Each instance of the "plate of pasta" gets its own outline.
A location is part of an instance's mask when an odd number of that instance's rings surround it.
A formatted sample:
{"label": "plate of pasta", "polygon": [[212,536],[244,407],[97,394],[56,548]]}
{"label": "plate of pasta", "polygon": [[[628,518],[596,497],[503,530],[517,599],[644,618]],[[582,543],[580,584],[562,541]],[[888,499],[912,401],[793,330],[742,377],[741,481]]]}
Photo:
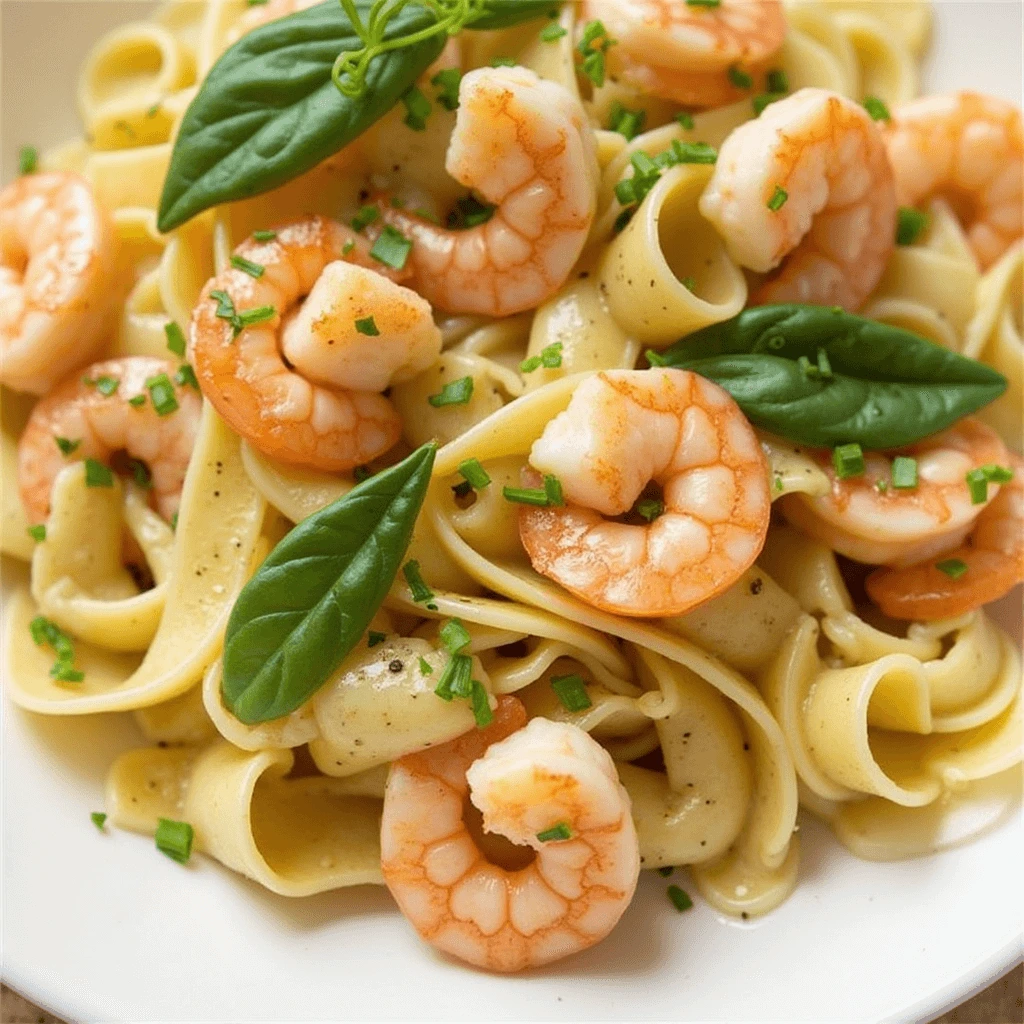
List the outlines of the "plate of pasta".
{"label": "plate of pasta", "polygon": [[4,979],[66,1019],[534,1019],[923,1020],[967,995],[1021,956],[1021,584],[1024,580],[1022,417],[1024,206],[1020,5],[858,0],[172,0],[159,4],[11,0],[4,6],[0,258],[4,749]]}

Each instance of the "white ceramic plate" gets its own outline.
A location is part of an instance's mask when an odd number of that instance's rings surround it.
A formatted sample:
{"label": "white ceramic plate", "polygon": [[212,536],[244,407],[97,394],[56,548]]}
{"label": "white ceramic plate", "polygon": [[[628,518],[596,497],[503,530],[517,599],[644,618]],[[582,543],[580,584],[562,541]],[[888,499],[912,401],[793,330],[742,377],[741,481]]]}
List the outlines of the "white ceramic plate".
{"label": "white ceramic plate", "polygon": [[[1024,898],[1024,830],[1017,814],[973,845],[925,859],[892,864],[860,862],[845,853],[820,823],[803,820],[800,883],[793,897],[772,915],[751,924],[726,921],[703,904],[680,916],[666,900],[664,879],[646,876],[622,923],[604,944],[580,956],[525,977],[495,978],[444,962],[416,939],[383,889],[365,888],[294,901],[274,896],[201,856],[184,868],[156,852],[151,840],[125,833],[98,834],[88,813],[101,807],[103,775],[117,753],[141,742],[127,718],[49,719],[27,715],[3,703],[3,973],[5,982],[54,1012],[72,1020],[555,1019],[650,1019],[753,1021],[922,1021],[954,1005],[1010,967],[1020,955]],[[74,132],[73,82],[88,47],[103,31],[146,12],[143,3],[3,0],[0,44],[3,173],[9,181],[22,143],[49,144]],[[967,86],[1021,101],[1021,3],[940,3],[926,81],[931,91]]]}

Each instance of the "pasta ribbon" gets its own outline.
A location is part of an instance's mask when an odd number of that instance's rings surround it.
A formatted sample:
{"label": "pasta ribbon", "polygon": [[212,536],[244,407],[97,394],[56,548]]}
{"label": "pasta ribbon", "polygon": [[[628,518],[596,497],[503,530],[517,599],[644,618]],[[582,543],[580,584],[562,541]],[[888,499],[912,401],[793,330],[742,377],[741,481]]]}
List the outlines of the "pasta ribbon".
{"label": "pasta ribbon", "polygon": [[296,897],[359,884],[381,884],[379,835],[382,801],[362,795],[350,795],[342,781],[316,776],[289,777],[295,758],[289,750],[242,751],[222,740],[202,749],[148,747],[124,753],[112,766],[106,782],[106,808],[114,825],[149,835],[155,832],[160,818],[187,821],[194,829],[194,847],[279,895]]}

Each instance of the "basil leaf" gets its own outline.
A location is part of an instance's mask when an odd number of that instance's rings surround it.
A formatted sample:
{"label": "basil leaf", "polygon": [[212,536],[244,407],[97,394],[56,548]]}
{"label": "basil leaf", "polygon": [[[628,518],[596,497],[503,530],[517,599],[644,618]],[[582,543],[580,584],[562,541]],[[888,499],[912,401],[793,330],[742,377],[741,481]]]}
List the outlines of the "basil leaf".
{"label": "basil leaf", "polygon": [[398,464],[374,475],[294,528],[275,548],[240,593],[228,621],[223,660],[222,695],[225,704],[240,721],[251,725],[289,714],[311,697],[326,681],[358,641],[389,590],[410,541],[412,531],[429,483],[437,446],[429,442]]}
{"label": "basil leaf", "polygon": [[[366,93],[358,99],[344,97],[332,83],[331,70],[340,51],[358,49],[363,45],[337,0],[328,1],[256,28],[228,49],[214,65],[188,109],[176,139],[160,203],[158,226],[165,233],[211,206],[264,193],[303,173],[347,145],[387,112],[441,52],[447,37],[442,33],[408,47],[380,54],[368,68]],[[426,7],[411,3],[390,21],[384,39],[406,36],[435,24],[435,15]],[[354,0],[365,24],[373,0]]]}
{"label": "basil leaf", "polygon": [[[991,367],[961,356],[912,333],[828,307],[795,305],[752,307],[731,320],[705,328],[660,353],[658,363],[690,369],[717,382],[732,395],[752,423],[799,443],[820,447],[855,442],[874,450],[902,447],[940,431],[999,397],[1006,390],[1007,380]],[[819,351],[824,351],[831,374],[819,371]]]}
{"label": "basil leaf", "polygon": [[492,30],[506,28],[532,19],[549,16],[553,11],[557,13],[560,7],[560,0],[486,0],[483,12],[466,26],[474,30]]}

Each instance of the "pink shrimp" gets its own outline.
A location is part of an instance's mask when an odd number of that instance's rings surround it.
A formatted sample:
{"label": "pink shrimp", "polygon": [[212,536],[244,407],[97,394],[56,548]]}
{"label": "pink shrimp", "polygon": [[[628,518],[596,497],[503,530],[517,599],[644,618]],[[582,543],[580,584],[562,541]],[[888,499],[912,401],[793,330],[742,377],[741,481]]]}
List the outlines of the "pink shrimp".
{"label": "pink shrimp", "polygon": [[946,198],[961,217],[973,250],[983,270],[993,264],[1024,232],[1024,131],[1021,110],[1003,100],[964,91],[955,95],[921,97],[898,110],[887,127],[884,137],[894,172],[899,203],[914,207],[934,196]]}
{"label": "pink shrimp", "polygon": [[16,390],[45,395],[65,374],[85,365],[100,353],[110,321],[115,263],[113,231],[108,215],[98,206],[90,185],[76,175],[57,171],[24,175],[0,191],[0,382]]}
{"label": "pink shrimp", "polygon": [[885,568],[876,570],[867,578],[866,587],[869,597],[890,618],[928,621],[955,617],[1001,598],[1014,586],[1024,582],[1024,459],[1010,452],[1009,459],[1014,475],[979,515],[966,544],[943,556],[940,570],[933,561],[904,568]]}
{"label": "pink shrimp", "polygon": [[722,145],[715,171],[700,201],[700,212],[716,226],[737,263],[762,273],[775,270],[754,293],[752,304],[791,302],[836,305],[855,311],[878,284],[895,243],[896,201],[893,177],[879,127],[859,104],[826,90],[807,88],[768,106],[760,117],[738,127]]}
{"label": "pink shrimp", "polygon": [[[386,788],[381,833],[382,867],[385,881],[402,911],[424,939],[453,956],[488,970],[511,972],[548,963],[592,946],[610,932],[632,899],[639,875],[639,847],[629,801],[609,754],[579,727],[538,717],[525,726],[524,706],[513,697],[500,697],[491,724],[431,750],[404,756],[393,764]],[[531,861],[519,869],[505,869],[488,860],[468,829],[464,816],[467,796],[483,814],[483,830],[509,838]]]}
{"label": "pink shrimp", "polygon": [[337,472],[365,464],[390,449],[401,435],[401,419],[392,405],[379,391],[428,367],[441,351],[441,336],[425,300],[393,279],[404,276],[371,257],[368,240],[337,223],[317,215],[279,228],[271,241],[246,240],[235,250],[235,265],[208,281],[192,314],[190,353],[202,391],[232,428],[265,454],[288,463]]}
{"label": "pink shrimp", "polygon": [[[640,371],[606,371],[591,377],[578,386],[567,409],[549,423],[531,451],[530,466],[559,480],[568,503],[563,507],[521,507],[519,533],[534,568],[598,608],[624,615],[648,617],[676,616],[728,588],[753,562],[763,546],[769,524],[770,500],[767,463],[754,431],[732,398],[713,382],[686,370],[660,368]],[[637,515],[648,523],[609,522],[603,517],[627,515],[652,481],[663,488],[663,499],[637,505]],[[528,484],[541,484],[540,476],[528,474]]]}
{"label": "pink shrimp", "polygon": [[106,464],[120,450],[148,467],[155,507],[169,521],[177,510],[183,483],[196,438],[201,410],[201,399],[195,388],[175,382],[176,363],[148,356],[130,356],[89,365],[84,376],[77,371],[36,404],[18,443],[18,486],[29,523],[44,523],[49,513],[52,485],[60,470],[75,461],[89,458]]}
{"label": "pink shrimp", "polygon": [[584,20],[600,19],[614,43],[606,53],[610,72],[620,80],[646,93],[692,107],[718,107],[751,95],[753,84],[746,86],[737,72],[760,77],[783,44],[787,24],[781,3],[771,0],[722,0],[715,4],[691,4],[675,0],[585,0]]}
{"label": "pink shrimp", "polygon": [[583,248],[596,208],[597,161],[593,134],[580,103],[560,85],[541,79],[527,68],[481,68],[462,77],[456,125],[447,151],[447,172],[495,206],[491,219],[465,230],[449,230],[384,201],[379,204],[384,220],[414,242],[409,259],[416,289],[436,307],[451,312],[504,316],[536,307],[563,285]]}

